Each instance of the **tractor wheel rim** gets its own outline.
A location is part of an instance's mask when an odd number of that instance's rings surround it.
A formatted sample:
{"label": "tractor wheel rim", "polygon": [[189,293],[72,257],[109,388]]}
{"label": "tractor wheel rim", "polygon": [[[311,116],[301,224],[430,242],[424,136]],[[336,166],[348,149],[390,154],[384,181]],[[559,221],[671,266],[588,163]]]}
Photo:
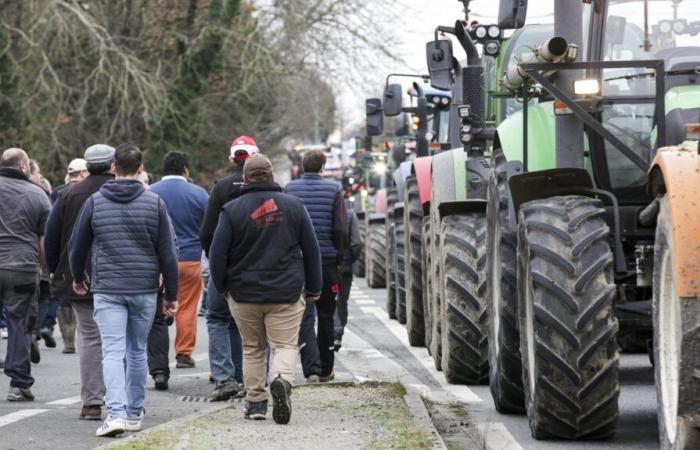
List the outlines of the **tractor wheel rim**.
{"label": "tractor wheel rim", "polygon": [[[534,394],[535,388],[535,338],[534,325],[533,302],[534,302],[533,295],[532,277],[529,266],[526,275],[526,279],[524,284],[525,298],[525,325],[527,360],[528,380],[531,398]],[[529,258],[529,254],[525,256]]]}
{"label": "tractor wheel rim", "polygon": [[680,301],[676,293],[675,280],[672,262],[671,251],[667,250],[664,254],[662,259],[659,291],[658,314],[659,357],[657,363],[659,367],[659,382],[664,424],[670,444],[676,441],[677,428],[677,420],[679,393],[679,377],[680,357],[679,353],[681,340]]}
{"label": "tractor wheel rim", "polygon": [[501,262],[499,246],[501,242],[501,232],[499,224],[494,227],[491,250],[491,275],[491,290],[492,314],[493,332],[491,338],[493,342],[496,355],[500,353],[500,344],[499,340],[500,334],[500,313],[501,291]]}

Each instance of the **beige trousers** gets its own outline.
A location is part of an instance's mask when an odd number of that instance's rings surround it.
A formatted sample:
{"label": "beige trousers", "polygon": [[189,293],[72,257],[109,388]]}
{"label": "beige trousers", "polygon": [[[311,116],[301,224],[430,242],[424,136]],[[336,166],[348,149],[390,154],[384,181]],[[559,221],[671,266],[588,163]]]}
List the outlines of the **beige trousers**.
{"label": "beige trousers", "polygon": [[265,353],[269,346],[271,350],[270,377],[274,380],[278,375],[293,385],[298,355],[298,347],[299,331],[302,317],[305,310],[305,301],[301,299],[293,304],[264,304],[236,303],[231,296],[227,296],[228,304],[240,332],[243,344],[243,376],[247,395],[246,399],[251,402],[263,401],[268,398],[265,385],[266,379],[266,362]]}

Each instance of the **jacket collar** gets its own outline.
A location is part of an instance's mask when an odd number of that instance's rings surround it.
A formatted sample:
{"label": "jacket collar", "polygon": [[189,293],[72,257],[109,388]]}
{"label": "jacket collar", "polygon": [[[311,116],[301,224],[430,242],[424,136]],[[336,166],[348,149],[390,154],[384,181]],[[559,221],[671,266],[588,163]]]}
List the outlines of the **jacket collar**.
{"label": "jacket collar", "polygon": [[178,180],[188,182],[187,178],[183,176],[179,175],[166,175],[161,178],[161,181],[174,180]]}
{"label": "jacket collar", "polygon": [[316,179],[318,180],[322,179],[322,175],[321,177],[320,173],[304,173],[302,177],[302,178],[307,179]]}
{"label": "jacket collar", "polygon": [[12,168],[0,168],[0,176],[10,178],[19,179],[23,180],[28,181],[26,176],[23,173],[16,169]]}
{"label": "jacket collar", "polygon": [[249,183],[245,185],[242,190],[242,194],[253,192],[262,192],[266,191],[277,192],[281,192],[282,190],[278,183],[270,182],[261,182],[259,183]]}

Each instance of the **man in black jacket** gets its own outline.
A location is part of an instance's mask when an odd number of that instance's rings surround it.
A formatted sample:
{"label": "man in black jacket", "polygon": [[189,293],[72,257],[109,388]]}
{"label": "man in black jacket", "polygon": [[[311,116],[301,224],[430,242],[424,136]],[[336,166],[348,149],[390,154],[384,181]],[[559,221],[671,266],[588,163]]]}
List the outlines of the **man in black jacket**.
{"label": "man in black jacket", "polygon": [[[225,401],[233,397],[241,390],[242,374],[242,351],[241,336],[223,295],[214,288],[213,280],[209,279],[207,290],[208,309],[206,317],[209,340],[209,356],[211,375],[217,386],[208,398],[212,401]],[[221,210],[226,203],[239,197],[243,186],[243,166],[246,158],[259,152],[255,141],[247,136],[241,136],[233,140],[230,150],[229,161],[233,169],[233,173],[217,182],[210,195],[208,204],[200,232],[200,238],[203,250],[208,258],[210,248]]]}
{"label": "man in black jacket", "polygon": [[210,252],[210,273],[216,289],[221,292],[227,292],[229,305],[243,337],[244,361],[244,378],[247,396],[246,419],[265,419],[268,399],[265,388],[266,372],[265,352],[269,346],[272,350],[270,391],[273,401],[273,419],[280,424],[288,423],[291,416],[291,391],[298,354],[298,339],[300,323],[305,309],[305,302],[301,295],[308,301],[318,301],[322,288],[321,255],[310,218],[300,200],[281,192],[281,188],[273,180],[271,162],[263,154],[248,157],[244,169],[244,178],[249,183],[243,190],[243,195],[225,206],[221,214]]}
{"label": "man in black jacket", "polygon": [[79,418],[85,420],[101,420],[105,391],[102,369],[102,346],[99,331],[94,319],[94,309],[92,293],[83,296],[76,295],[72,290],[73,279],[70,272],[68,257],[68,244],[74,224],[84,203],[108,181],[114,178],[113,170],[114,148],[107,145],[98,144],[87,148],[84,155],[89,176],[83,180],[61,191],[55,202],[47,223],[45,239],[45,248],[48,270],[51,275],[52,291],[53,296],[58,298],[70,305],[75,314],[78,332],[78,340],[77,345],[80,364],[81,395],[82,407]]}

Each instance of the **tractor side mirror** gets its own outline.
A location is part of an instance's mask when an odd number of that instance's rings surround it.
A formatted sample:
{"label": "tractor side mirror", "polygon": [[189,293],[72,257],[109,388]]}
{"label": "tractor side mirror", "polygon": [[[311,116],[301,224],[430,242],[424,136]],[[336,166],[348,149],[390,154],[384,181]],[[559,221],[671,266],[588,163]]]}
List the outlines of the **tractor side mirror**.
{"label": "tractor side mirror", "polygon": [[614,16],[612,15],[608,17],[607,22],[606,39],[607,43],[614,45],[622,45],[624,41],[626,26],[627,22],[625,17],[621,16]]}
{"label": "tractor side mirror", "polygon": [[451,41],[447,40],[436,40],[426,43],[426,50],[427,64],[430,76],[430,83],[433,88],[444,90],[451,90],[451,73],[453,54]]}
{"label": "tractor side mirror", "polygon": [[516,29],[524,27],[527,11],[527,0],[500,0],[498,20],[498,25],[500,29]]}
{"label": "tractor side mirror", "polygon": [[410,131],[409,119],[407,114],[402,114],[394,118],[394,128],[395,132],[394,133],[396,137],[401,137],[409,135]]}
{"label": "tractor side mirror", "polygon": [[397,167],[406,160],[406,149],[405,144],[397,144],[392,145],[391,153],[391,157],[394,163],[394,166]]}
{"label": "tractor side mirror", "polygon": [[366,127],[367,135],[372,136],[378,136],[383,134],[383,125],[382,102],[380,98],[371,98],[366,100]]}
{"label": "tractor side mirror", "polygon": [[399,115],[401,113],[402,103],[402,86],[399,84],[390,84],[385,87],[383,100],[384,104],[384,115],[391,117]]}

